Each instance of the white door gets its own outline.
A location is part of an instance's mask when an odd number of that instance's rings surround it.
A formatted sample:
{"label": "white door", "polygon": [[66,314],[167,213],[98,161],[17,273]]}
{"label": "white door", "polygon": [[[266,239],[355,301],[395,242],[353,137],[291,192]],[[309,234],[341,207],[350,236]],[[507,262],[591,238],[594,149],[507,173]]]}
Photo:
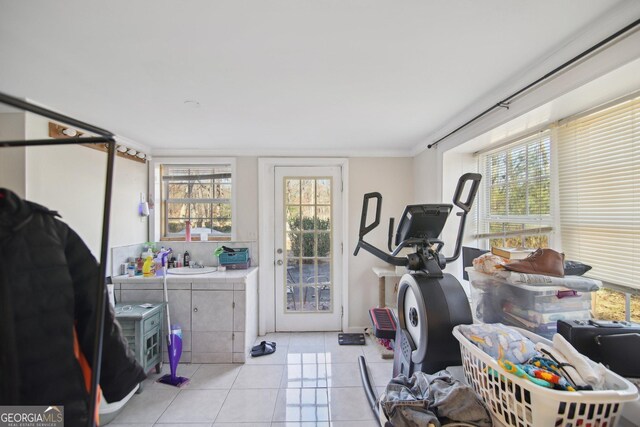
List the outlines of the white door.
{"label": "white door", "polygon": [[335,331],[341,329],[342,304],[341,300],[342,220],[341,194],[342,188],[341,167],[275,167],[275,271],[276,331]]}

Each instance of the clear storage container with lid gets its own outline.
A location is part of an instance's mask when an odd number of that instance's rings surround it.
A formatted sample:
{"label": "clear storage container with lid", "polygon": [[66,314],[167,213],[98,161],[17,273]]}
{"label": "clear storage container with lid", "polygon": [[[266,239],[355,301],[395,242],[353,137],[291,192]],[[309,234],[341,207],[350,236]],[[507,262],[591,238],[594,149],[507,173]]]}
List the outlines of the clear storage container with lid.
{"label": "clear storage container with lid", "polygon": [[495,323],[499,322],[523,328],[544,336],[549,337],[556,333],[558,320],[587,320],[591,318],[591,292],[580,292],[562,287],[553,286],[514,285],[501,278],[476,271],[472,266],[466,269],[469,276],[472,312],[474,321],[486,323]]}

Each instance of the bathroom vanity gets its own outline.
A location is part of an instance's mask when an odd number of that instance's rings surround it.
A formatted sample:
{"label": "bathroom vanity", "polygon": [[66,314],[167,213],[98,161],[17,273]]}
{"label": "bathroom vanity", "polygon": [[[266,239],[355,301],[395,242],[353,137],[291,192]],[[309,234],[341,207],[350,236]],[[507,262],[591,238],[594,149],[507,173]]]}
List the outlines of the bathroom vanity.
{"label": "bathroom vanity", "polygon": [[[244,363],[257,337],[258,327],[258,281],[257,266],[246,270],[228,270],[224,272],[210,272],[203,274],[191,274],[167,275],[169,307],[172,324],[181,325],[183,337],[183,353],[180,362],[203,363]],[[163,277],[137,277],[117,276],[112,278],[116,300],[121,304],[145,302],[154,303],[163,302]],[[163,360],[167,362],[166,345],[166,320],[163,320]]]}

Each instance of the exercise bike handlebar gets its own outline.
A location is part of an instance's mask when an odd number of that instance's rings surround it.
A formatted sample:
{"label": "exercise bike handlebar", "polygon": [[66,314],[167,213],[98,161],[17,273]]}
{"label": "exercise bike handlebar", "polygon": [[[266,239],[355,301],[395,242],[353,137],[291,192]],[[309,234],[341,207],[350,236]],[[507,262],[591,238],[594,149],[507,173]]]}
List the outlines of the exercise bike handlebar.
{"label": "exercise bike handlebar", "polygon": [[[354,251],[354,256],[356,256],[361,248],[390,264],[398,266],[404,266],[408,265],[408,260],[404,257],[397,257],[392,254],[387,253],[364,241],[363,237],[378,226],[380,222],[381,213],[382,195],[378,192],[373,192],[369,193],[366,193],[363,198],[363,208],[361,218],[358,243]],[[366,222],[368,214],[369,201],[372,199],[376,199],[376,208],[374,221],[367,226]]]}
{"label": "exercise bike handlebar", "polygon": [[[363,208],[361,216],[360,228],[359,233],[359,238],[361,239],[368,233],[379,225],[381,214],[382,195],[378,192],[372,192],[364,194],[363,204]],[[375,220],[371,224],[367,226],[366,223],[368,213],[368,209],[369,201],[374,198],[376,199],[376,209]]]}
{"label": "exercise bike handlebar", "polygon": [[[464,231],[466,223],[466,218],[471,209],[483,175],[476,173],[466,173],[460,177],[454,194],[453,201],[454,205],[458,207],[463,211],[457,214],[461,217],[458,230],[454,252],[454,254],[450,257],[445,258],[447,263],[453,262],[459,258],[461,250]],[[471,186],[465,202],[461,201],[462,194],[468,181],[471,181]]]}

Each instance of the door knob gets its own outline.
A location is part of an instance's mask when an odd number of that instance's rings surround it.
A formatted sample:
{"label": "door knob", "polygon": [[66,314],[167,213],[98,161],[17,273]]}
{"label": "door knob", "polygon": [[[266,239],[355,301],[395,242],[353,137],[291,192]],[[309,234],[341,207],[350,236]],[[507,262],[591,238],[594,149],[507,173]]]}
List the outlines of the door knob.
{"label": "door knob", "polygon": [[198,312],[198,308],[196,306],[193,310],[194,312]]}
{"label": "door knob", "polygon": [[280,248],[279,248],[276,250],[277,254],[282,254],[283,252],[284,251]]}
{"label": "door knob", "polygon": [[283,265],[283,261],[281,260],[279,260],[275,263],[279,266]]}

